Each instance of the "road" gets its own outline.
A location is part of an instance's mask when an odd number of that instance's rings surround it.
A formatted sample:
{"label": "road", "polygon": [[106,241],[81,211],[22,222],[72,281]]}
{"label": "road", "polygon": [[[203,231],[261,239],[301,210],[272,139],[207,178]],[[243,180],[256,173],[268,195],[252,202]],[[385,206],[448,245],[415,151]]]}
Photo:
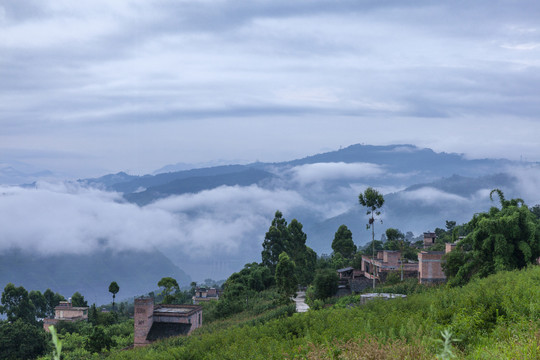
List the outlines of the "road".
{"label": "road", "polygon": [[300,313],[301,312],[306,312],[309,310],[309,306],[305,303],[305,293],[304,291],[300,291],[296,293],[296,298],[293,298],[296,304],[296,311]]}

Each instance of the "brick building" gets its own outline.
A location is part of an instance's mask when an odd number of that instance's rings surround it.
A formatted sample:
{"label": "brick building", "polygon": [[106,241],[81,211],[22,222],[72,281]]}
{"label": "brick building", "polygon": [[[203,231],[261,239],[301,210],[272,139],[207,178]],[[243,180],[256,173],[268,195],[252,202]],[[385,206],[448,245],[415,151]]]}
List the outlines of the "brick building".
{"label": "brick building", "polygon": [[54,318],[45,318],[43,321],[43,326],[45,331],[49,332],[49,326],[54,325],[61,321],[67,321],[71,322],[85,320],[83,321],[88,321],[88,307],[73,307],[71,302],[65,301],[61,301],[58,306],[55,307],[55,314]]}
{"label": "brick building", "polygon": [[400,251],[383,250],[377,252],[376,258],[364,255],[362,256],[361,271],[366,278],[371,279],[374,277],[381,282],[384,282],[389,273],[394,272],[401,272],[401,267],[403,266],[404,278],[417,277],[418,269],[418,263],[406,262],[404,261],[402,265],[400,259],[401,255]]}
{"label": "brick building", "polygon": [[211,288],[197,287],[195,293],[195,294],[192,298],[194,306],[203,302],[207,302],[213,300],[219,300],[219,298],[220,294],[221,296],[222,290],[214,288]]}
{"label": "brick building", "polygon": [[424,235],[424,249],[428,249],[430,247],[435,244],[435,241],[437,237],[435,233],[433,232],[426,232],[422,235]]}
{"label": "brick building", "polygon": [[185,335],[190,335],[192,331],[202,325],[202,306],[194,305],[154,305],[154,298],[136,298],[134,305],[134,346],[144,346],[154,341],[172,336]]}
{"label": "brick building", "polygon": [[419,263],[418,261],[418,276],[420,284],[438,283],[446,281],[446,277],[442,269],[442,257],[446,253],[442,251],[438,251],[430,252],[423,251],[418,254]]}
{"label": "brick building", "polygon": [[453,251],[457,245],[456,243],[445,243],[445,251],[433,251],[431,252],[423,251],[418,254],[419,263],[418,264],[418,276],[419,282],[423,284],[437,283],[446,282],[446,277],[442,269],[443,257],[446,253]]}

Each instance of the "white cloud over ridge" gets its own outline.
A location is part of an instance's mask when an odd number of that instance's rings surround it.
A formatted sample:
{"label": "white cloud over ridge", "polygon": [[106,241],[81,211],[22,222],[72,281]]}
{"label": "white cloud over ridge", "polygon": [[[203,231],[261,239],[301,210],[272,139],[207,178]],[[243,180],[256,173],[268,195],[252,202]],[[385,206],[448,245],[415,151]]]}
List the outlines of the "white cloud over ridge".
{"label": "white cloud over ridge", "polygon": [[404,191],[398,194],[403,200],[412,201],[419,201],[426,205],[438,205],[438,204],[451,202],[452,203],[461,203],[463,204],[468,202],[467,198],[454,194],[448,193],[438,189],[431,187],[423,187],[418,189],[409,191]]}
{"label": "white cloud over ridge", "polygon": [[382,166],[370,163],[355,163],[333,162],[331,163],[318,163],[302,165],[294,167],[290,171],[293,175],[294,180],[302,184],[340,179],[345,180],[382,176],[385,172]]}
{"label": "white cloud over ridge", "polygon": [[[286,213],[292,207],[306,205],[301,196],[292,191],[281,190],[271,191],[254,186],[246,187],[222,187],[193,194],[169,197],[144,207],[124,202],[120,194],[82,187],[72,183],[51,184],[39,182],[36,188],[0,187],[0,216],[2,223],[0,230],[0,252],[13,248],[45,254],[69,253],[83,254],[104,248],[115,250],[147,250],[157,247],[174,247],[182,249],[193,256],[238,253],[242,248],[251,245],[244,242],[254,238],[251,234],[258,234],[268,226],[269,220],[278,208]],[[258,247],[263,238],[256,238]]]}

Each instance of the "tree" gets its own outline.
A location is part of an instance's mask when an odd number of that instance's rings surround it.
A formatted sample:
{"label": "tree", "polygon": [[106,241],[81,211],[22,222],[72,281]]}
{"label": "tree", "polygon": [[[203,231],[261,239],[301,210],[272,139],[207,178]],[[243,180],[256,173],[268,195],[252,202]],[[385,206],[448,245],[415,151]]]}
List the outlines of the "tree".
{"label": "tree", "polygon": [[88,304],[83,295],[78,292],[76,292],[72,295],[71,300],[72,306],[77,307],[88,307]]}
{"label": "tree", "polygon": [[41,329],[26,322],[21,319],[11,322],[0,322],[0,359],[34,359],[44,354],[47,350],[49,340],[46,333]]}
{"label": "tree", "polygon": [[196,282],[192,281],[190,284],[190,292],[191,296],[194,296],[196,292],[197,284]]}
{"label": "tree", "polygon": [[316,260],[316,253],[310,248],[306,246],[307,236],[303,231],[303,226],[297,219],[293,219],[287,228],[289,241],[288,242],[285,251],[296,265],[295,275],[299,284],[306,285],[310,283],[313,279]]}
{"label": "tree", "polygon": [[447,231],[451,233],[454,229],[456,226],[456,221],[452,221],[446,220],[446,226],[445,224]]}
{"label": "tree", "polygon": [[92,353],[100,353],[104,347],[109,351],[112,345],[113,347],[115,343],[111,337],[105,333],[103,327],[99,326],[95,326],[92,332],[85,341],[85,349]]}
{"label": "tree", "polygon": [[6,314],[8,321],[13,322],[19,319],[30,324],[34,324],[36,315],[35,308],[30,300],[29,295],[25,288],[21,286],[16,288],[13,283],[8,283],[4,289],[1,299],[2,306],[0,306],[0,313]]}
{"label": "tree", "polygon": [[530,210],[533,215],[539,220],[540,220],[540,204],[536,204],[538,205],[532,206]]}
{"label": "tree", "polygon": [[484,277],[499,271],[519,269],[536,262],[540,254],[540,223],[524,204],[522,199],[516,199],[506,200],[501,190],[495,189],[489,194],[492,199],[495,192],[499,197],[501,208],[492,207],[488,213],[475,214],[471,221],[466,225],[471,232],[458,244],[455,250],[445,256],[444,270],[452,285],[463,285],[471,279],[478,277]]}
{"label": "tree", "polygon": [[88,321],[94,326],[96,326],[98,324],[99,318],[98,312],[95,304],[96,303],[92,304],[89,310],[88,317]]}
{"label": "tree", "polygon": [[278,288],[278,292],[282,295],[283,298],[288,298],[295,295],[297,287],[298,282],[295,274],[295,270],[296,266],[286,252],[282,252],[279,257],[278,263],[276,267],[275,280],[276,278],[276,284]]}
{"label": "tree", "polygon": [[35,314],[37,318],[43,318],[47,317],[47,302],[45,296],[38,290],[32,290],[29,294],[29,298],[35,308]]}
{"label": "tree", "polygon": [[162,303],[165,304],[171,304],[174,300],[174,295],[172,295],[173,289],[176,293],[180,290],[179,286],[176,280],[171,277],[164,277],[159,281],[157,285],[163,288],[161,293],[164,297]]}
{"label": "tree", "polygon": [[58,293],[54,293],[52,290],[48,289],[43,293],[46,303],[46,317],[54,317],[55,313],[55,307],[59,305],[60,301],[65,301],[64,297]]}
{"label": "tree", "polygon": [[115,296],[119,291],[119,285],[114,281],[110,283],[108,290],[113,296],[112,308],[114,312],[115,302]]}
{"label": "tree", "polygon": [[322,269],[324,270],[319,270],[315,276],[314,283],[314,294],[316,299],[325,299],[331,297],[335,295],[338,289],[338,283],[339,279],[337,274],[335,270],[329,269]]}
{"label": "tree", "polygon": [[352,233],[346,225],[341,225],[336,232],[333,240],[331,245],[334,252],[341,254],[344,258],[351,259],[356,251],[357,250],[356,246],[353,241],[352,237]]}
{"label": "tree", "polygon": [[263,250],[261,254],[262,258],[262,264],[270,268],[271,272],[275,272],[275,268],[279,259],[280,254],[288,249],[289,245],[289,232],[286,221],[283,217],[283,214],[278,210],[275,214],[274,218],[269,229],[266,233],[262,246],[263,246]]}
{"label": "tree", "polygon": [[[383,206],[384,202],[384,197],[376,190],[369,186],[363,193],[359,194],[359,203],[363,206],[367,208],[367,215],[370,216],[367,226],[368,230],[370,227],[372,231],[372,255],[375,259],[375,249],[374,245],[375,237],[374,231],[375,215],[379,216],[380,214],[379,209]],[[372,267],[373,274],[373,288],[375,288],[375,280],[374,267]]]}

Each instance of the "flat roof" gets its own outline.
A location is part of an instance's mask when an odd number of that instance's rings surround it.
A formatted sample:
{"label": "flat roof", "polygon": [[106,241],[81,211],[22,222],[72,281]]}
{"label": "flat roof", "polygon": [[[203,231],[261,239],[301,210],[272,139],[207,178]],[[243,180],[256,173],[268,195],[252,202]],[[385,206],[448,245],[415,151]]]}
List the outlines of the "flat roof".
{"label": "flat roof", "polygon": [[191,308],[176,308],[164,307],[160,307],[154,310],[158,312],[175,313],[185,313],[195,310]]}

